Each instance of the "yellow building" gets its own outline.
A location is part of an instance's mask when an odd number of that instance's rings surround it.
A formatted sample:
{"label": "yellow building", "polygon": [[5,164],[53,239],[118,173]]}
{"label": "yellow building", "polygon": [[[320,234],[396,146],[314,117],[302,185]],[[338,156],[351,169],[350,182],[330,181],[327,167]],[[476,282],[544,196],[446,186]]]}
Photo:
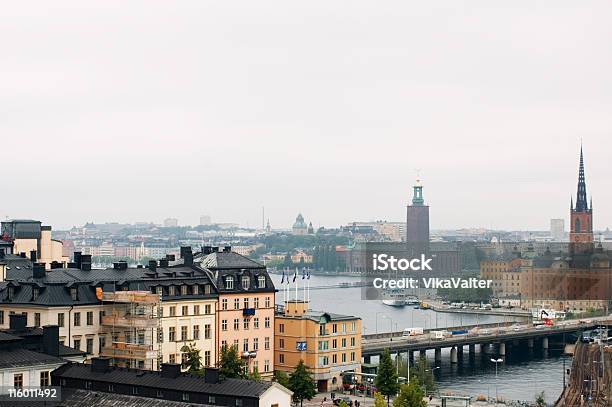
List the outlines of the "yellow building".
{"label": "yellow building", "polygon": [[342,373],[347,372],[361,372],[361,319],[357,317],[318,311],[308,310],[308,303],[300,300],[291,300],[286,302],[285,310],[277,314],[275,320],[275,369],[291,373],[302,359],[317,383],[317,387],[320,392],[336,390],[342,388]]}
{"label": "yellow building", "polygon": [[51,226],[43,226],[40,221],[23,219],[21,220],[2,221],[1,228],[2,239],[12,243],[12,254],[17,254],[24,253],[34,262],[38,261],[46,264],[48,269],[52,262],[65,263],[69,261],[68,257],[63,256],[63,243],[58,240],[52,239],[52,230]]}

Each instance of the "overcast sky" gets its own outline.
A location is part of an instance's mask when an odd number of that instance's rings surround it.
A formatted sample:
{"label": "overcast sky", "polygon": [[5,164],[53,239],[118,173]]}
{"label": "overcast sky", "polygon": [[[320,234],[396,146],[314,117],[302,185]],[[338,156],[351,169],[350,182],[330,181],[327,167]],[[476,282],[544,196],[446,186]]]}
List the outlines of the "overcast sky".
{"label": "overcast sky", "polygon": [[575,195],[580,138],[584,143],[588,195],[593,194],[596,229],[612,225],[611,153],[612,141],[612,3],[608,1],[307,1],[56,1],[1,1],[0,26],[0,153],[4,184],[0,193],[0,216],[36,218],[59,229],[92,221],[160,221],[175,216],[181,224],[198,224],[200,214],[209,214],[213,221],[260,225],[262,205],[273,227],[289,227],[299,211],[316,226],[332,227],[355,220],[403,220],[417,167],[422,175],[433,228],[476,227],[516,229],[548,229],[550,217],[568,218],[570,195]]}

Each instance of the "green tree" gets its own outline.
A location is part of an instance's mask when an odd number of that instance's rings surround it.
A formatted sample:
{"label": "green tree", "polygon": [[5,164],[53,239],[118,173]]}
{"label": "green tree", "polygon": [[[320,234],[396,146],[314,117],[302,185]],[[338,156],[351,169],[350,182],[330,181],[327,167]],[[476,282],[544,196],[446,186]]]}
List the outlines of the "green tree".
{"label": "green tree", "polygon": [[383,395],[378,392],[377,391],[374,395],[374,407],[385,407],[387,406],[387,402],[385,400]]}
{"label": "green tree", "polygon": [[293,263],[291,257],[291,253],[289,252],[287,252],[284,259],[283,266],[288,268],[292,268],[293,267]]}
{"label": "green tree", "polygon": [[248,378],[252,380],[261,380],[261,376],[258,371],[258,368],[256,367],[254,367],[252,372],[248,375]]}
{"label": "green tree", "polygon": [[535,398],[535,402],[538,407],[543,407],[546,405],[544,391],[537,393]]}
{"label": "green tree", "polygon": [[196,348],[194,343],[190,343],[192,344],[181,346],[181,352],[187,353],[187,364],[189,373],[196,374],[200,375],[202,373],[202,369],[201,358],[199,349]]}
{"label": "green tree", "polygon": [[287,388],[289,388],[289,376],[283,371],[275,370],[273,374],[273,378],[272,380]]}
{"label": "green tree", "polygon": [[230,378],[240,378],[244,377],[244,362],[240,357],[235,346],[228,347],[224,346],[221,351],[219,366],[219,373],[224,376]]}
{"label": "green tree", "polygon": [[311,400],[316,394],[316,389],[314,381],[304,364],[303,360],[301,360],[289,377],[289,389],[294,392],[293,397],[294,402],[299,402],[301,407],[304,399]]}
{"label": "green tree", "polygon": [[416,381],[412,381],[408,384],[401,385],[398,397],[394,400],[393,405],[395,407],[426,407],[427,405],[423,398],[424,396],[423,392],[421,388]]}
{"label": "green tree", "polygon": [[349,407],[347,403],[343,400],[341,400],[338,405],[338,407]]}
{"label": "green tree", "polygon": [[425,387],[427,392],[435,391],[436,387],[432,369],[430,369],[427,359],[421,355],[418,360],[415,367],[411,371],[411,381],[414,380],[421,386]]}
{"label": "green tree", "polygon": [[375,385],[381,394],[387,397],[387,404],[390,405],[390,397],[398,393],[399,387],[397,378],[396,369],[390,355],[389,349],[385,347],[378,366],[376,379],[375,380]]}

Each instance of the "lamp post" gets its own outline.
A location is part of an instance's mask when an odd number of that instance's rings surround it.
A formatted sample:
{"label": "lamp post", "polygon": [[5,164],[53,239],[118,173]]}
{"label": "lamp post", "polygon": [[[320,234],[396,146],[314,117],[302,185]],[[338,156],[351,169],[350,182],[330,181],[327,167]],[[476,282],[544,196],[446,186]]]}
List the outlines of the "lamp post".
{"label": "lamp post", "polygon": [[496,397],[495,404],[497,407],[498,401],[498,364],[503,362],[503,359],[499,358],[497,359],[491,359],[491,363],[492,361],[495,365],[495,389]]}

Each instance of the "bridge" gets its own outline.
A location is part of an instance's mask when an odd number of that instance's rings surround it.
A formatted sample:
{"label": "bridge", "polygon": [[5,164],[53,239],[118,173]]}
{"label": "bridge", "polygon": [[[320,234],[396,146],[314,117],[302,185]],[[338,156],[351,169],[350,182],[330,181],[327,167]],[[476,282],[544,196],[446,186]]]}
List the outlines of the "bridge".
{"label": "bridge", "polygon": [[436,362],[441,360],[441,350],[445,348],[451,348],[450,355],[451,363],[458,363],[462,356],[464,346],[468,346],[470,355],[474,355],[477,344],[481,352],[506,356],[507,347],[517,346],[526,342],[528,348],[533,348],[537,340],[543,349],[549,349],[549,339],[562,340],[565,335],[577,334],[586,330],[591,330],[601,325],[612,326],[612,320],[607,317],[595,318],[586,322],[565,322],[561,325],[532,327],[523,325],[503,326],[499,324],[485,324],[477,326],[454,327],[443,329],[449,333],[453,330],[467,330],[468,334],[446,336],[437,340],[433,334],[434,330],[425,330],[423,335],[411,336],[402,336],[402,332],[395,332],[362,336],[362,356],[365,363],[370,363],[372,356],[380,356],[386,348],[396,354],[407,353],[410,359],[414,358],[413,353],[418,351],[421,355],[425,355],[427,350],[434,350]]}

